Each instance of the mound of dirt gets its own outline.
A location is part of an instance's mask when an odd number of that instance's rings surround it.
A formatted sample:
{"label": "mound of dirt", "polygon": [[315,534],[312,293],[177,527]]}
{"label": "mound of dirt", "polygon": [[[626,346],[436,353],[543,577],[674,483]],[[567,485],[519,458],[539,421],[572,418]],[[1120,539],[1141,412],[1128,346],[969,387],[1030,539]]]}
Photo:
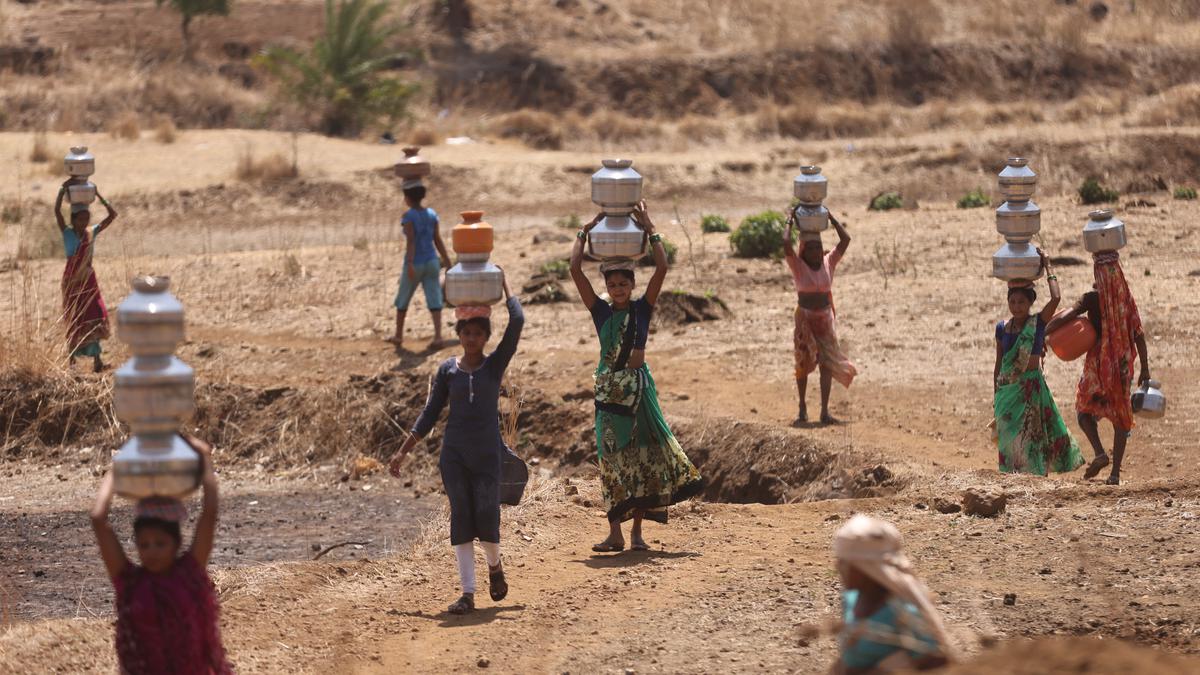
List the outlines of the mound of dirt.
{"label": "mound of dirt", "polygon": [[984,652],[969,661],[938,671],[947,675],[971,675],[979,673],[992,673],[998,675],[1050,675],[1062,673],[1074,673],[1094,675],[1181,675],[1200,672],[1200,661],[1179,656],[1148,647],[1138,646],[1119,640],[1106,640],[1072,637],[1043,639],[1032,641],[1011,641]]}
{"label": "mound of dirt", "polygon": [[659,296],[651,322],[657,326],[729,319],[733,314],[724,301],[714,295],[696,295],[680,291],[673,291]]}

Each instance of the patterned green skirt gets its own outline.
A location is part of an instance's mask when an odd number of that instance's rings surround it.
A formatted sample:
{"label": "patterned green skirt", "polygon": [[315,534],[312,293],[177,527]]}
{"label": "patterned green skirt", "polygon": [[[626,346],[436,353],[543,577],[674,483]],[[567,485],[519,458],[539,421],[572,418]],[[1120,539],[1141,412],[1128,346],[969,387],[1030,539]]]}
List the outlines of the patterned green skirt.
{"label": "patterned green skirt", "polygon": [[686,455],[664,419],[657,397],[657,392],[647,364],[634,371],[625,371],[638,376],[641,392],[633,416],[596,408],[595,426],[603,493],[608,519],[617,522],[632,519],[635,510],[644,510],[646,519],[667,523],[667,507],[696,495],[703,490],[704,484],[699,472]]}

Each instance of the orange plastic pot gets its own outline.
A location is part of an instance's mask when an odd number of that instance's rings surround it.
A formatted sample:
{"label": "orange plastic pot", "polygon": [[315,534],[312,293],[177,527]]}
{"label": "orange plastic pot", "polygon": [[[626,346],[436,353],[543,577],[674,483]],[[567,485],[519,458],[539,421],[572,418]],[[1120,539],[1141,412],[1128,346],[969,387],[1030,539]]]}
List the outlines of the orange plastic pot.
{"label": "orange plastic pot", "polygon": [[494,243],[492,225],[481,220],[485,212],[479,211],[466,211],[460,213],[463,221],[452,229],[452,245],[457,254],[488,254],[492,252]]}
{"label": "orange plastic pot", "polygon": [[1064,361],[1073,361],[1086,354],[1097,341],[1097,334],[1091,322],[1084,317],[1077,317],[1065,323],[1046,335],[1046,342],[1057,357]]}

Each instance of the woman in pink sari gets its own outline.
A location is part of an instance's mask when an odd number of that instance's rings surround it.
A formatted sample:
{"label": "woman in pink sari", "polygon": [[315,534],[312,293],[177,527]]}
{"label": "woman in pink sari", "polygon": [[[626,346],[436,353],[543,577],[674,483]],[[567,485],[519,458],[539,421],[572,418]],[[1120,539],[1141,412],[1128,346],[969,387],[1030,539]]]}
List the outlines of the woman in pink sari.
{"label": "woman in pink sari", "polygon": [[116,219],[117,213],[97,190],[97,197],[107,210],[107,218],[89,229],[91,215],[85,204],[72,204],[69,226],[62,214],[62,204],[66,189],[72,179],[64,183],[56,199],[55,214],[64,242],[64,249],[67,260],[62,279],[63,316],[67,332],[67,343],[72,364],[77,356],[92,356],[95,373],[103,369],[100,341],[109,337],[110,333],[107,311],[92,264],[95,238]]}
{"label": "woman in pink sari", "polygon": [[847,388],[858,372],[842,350],[837,338],[836,323],[831,291],[834,271],[850,243],[850,237],[843,225],[830,214],[830,221],[840,237],[837,246],[827,254],[823,252],[819,234],[801,233],[802,245],[799,251],[795,250],[793,230],[794,214],[788,218],[788,231],[784,249],[785,259],[792,274],[797,293],[798,303],[795,313],[794,342],[795,372],[799,397],[798,417],[793,425],[807,424],[806,394],[808,377],[815,369],[820,371],[821,422],[825,424],[837,423],[828,410],[832,383],[835,379]]}
{"label": "woman in pink sari", "polygon": [[232,673],[220,636],[216,592],[206,569],[214,545],[218,508],[218,495],[210,445],[187,435],[185,439],[202,456],[202,511],[195,527],[191,548],[181,553],[180,524],[187,519],[186,508],[179,500],[165,497],[151,497],[138,501],[133,529],[140,565],[129,560],[108,519],[114,489],[112,471],[104,477],[90,517],[102,559],[116,592],[116,648],[120,673],[136,674],[208,675]]}

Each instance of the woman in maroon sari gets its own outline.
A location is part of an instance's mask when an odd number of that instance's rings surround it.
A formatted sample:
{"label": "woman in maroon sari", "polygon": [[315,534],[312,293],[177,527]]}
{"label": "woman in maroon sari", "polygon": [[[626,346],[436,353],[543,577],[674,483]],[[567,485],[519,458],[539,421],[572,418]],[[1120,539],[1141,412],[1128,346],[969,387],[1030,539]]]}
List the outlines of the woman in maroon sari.
{"label": "woman in maroon sari", "polygon": [[62,216],[62,204],[69,179],[59,191],[55,206],[56,219],[63,237],[65,253],[67,260],[62,279],[63,313],[71,362],[80,356],[92,356],[95,373],[103,369],[100,341],[109,337],[110,333],[107,311],[92,264],[95,238],[115,220],[117,213],[97,190],[97,197],[107,210],[107,218],[89,229],[91,215],[86,205],[72,203],[70,225]]}

